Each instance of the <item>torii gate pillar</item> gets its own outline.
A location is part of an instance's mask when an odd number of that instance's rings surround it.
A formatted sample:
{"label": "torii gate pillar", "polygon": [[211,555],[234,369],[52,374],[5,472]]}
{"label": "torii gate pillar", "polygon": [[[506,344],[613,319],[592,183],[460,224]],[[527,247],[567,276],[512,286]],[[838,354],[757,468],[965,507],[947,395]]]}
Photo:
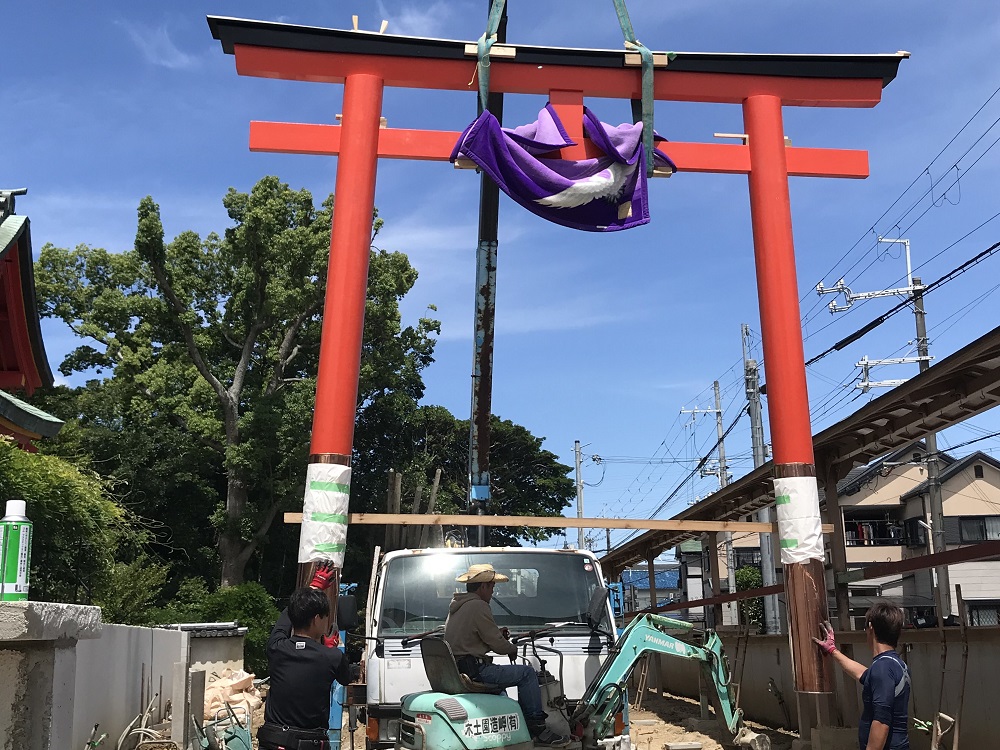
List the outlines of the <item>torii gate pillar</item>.
{"label": "torii gate pillar", "polygon": [[[819,504],[809,410],[792,229],[781,99],[770,95],[752,95],[743,101],[744,124],[750,152],[751,168],[748,176],[762,340],[769,393],[768,415],[772,441],[776,502],[781,503],[781,482],[805,477]],[[829,619],[823,560],[813,559],[783,566],[790,636],[793,643],[795,683],[799,692],[833,692],[832,673],[810,640],[818,628],[814,617],[818,611],[824,621]]]}

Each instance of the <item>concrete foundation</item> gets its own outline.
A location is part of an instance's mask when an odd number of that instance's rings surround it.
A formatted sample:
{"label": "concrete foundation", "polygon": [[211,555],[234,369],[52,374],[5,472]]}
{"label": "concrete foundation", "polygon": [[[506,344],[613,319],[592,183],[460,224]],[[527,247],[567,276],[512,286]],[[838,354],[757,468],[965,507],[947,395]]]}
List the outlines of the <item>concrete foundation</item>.
{"label": "concrete foundation", "polygon": [[76,680],[76,645],[78,640],[99,638],[102,626],[100,608],[41,602],[0,602],[0,692],[0,750],[43,750],[72,747],[72,721]]}

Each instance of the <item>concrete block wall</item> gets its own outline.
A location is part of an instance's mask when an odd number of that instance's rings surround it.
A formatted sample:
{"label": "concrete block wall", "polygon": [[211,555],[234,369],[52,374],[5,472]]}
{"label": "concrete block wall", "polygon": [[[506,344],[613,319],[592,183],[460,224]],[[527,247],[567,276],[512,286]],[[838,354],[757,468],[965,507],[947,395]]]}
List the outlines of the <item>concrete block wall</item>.
{"label": "concrete block wall", "polygon": [[0,750],[41,750],[77,746],[72,736],[72,714],[76,688],[77,660],[76,647],[79,642],[100,637],[102,628],[100,608],[64,604],[22,601],[0,603]]}
{"label": "concrete block wall", "polygon": [[180,631],[119,625],[105,625],[100,639],[82,642],[77,646],[77,665],[74,703],[72,707],[73,733],[73,747],[83,747],[95,722],[115,740],[133,719],[143,711],[156,694],[151,723],[156,724],[165,717],[167,706],[172,700],[174,663],[188,660],[189,633]]}

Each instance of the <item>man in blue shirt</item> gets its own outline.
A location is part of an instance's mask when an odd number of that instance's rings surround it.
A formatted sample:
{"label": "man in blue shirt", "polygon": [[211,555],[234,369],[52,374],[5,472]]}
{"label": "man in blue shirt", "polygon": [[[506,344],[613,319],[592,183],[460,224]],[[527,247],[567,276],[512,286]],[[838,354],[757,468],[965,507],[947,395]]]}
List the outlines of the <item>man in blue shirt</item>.
{"label": "man in blue shirt", "polygon": [[865,630],[868,645],[873,654],[872,664],[868,668],[844,655],[836,646],[833,629],[829,623],[822,623],[824,639],[813,639],[825,654],[832,657],[843,670],[862,684],[863,712],[859,726],[859,750],[909,750],[908,731],[908,706],[910,690],[910,678],[908,668],[895,651],[903,624],[903,611],[897,607],[880,601],[867,612]]}

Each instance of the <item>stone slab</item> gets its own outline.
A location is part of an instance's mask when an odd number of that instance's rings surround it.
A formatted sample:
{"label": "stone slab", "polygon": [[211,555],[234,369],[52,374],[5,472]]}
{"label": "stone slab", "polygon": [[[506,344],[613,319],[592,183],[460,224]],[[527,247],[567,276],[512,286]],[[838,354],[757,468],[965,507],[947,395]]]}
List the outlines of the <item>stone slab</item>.
{"label": "stone slab", "polygon": [[102,623],[100,607],[46,602],[20,601],[18,602],[0,602],[0,643],[7,641],[55,641],[92,639],[100,637]]}

